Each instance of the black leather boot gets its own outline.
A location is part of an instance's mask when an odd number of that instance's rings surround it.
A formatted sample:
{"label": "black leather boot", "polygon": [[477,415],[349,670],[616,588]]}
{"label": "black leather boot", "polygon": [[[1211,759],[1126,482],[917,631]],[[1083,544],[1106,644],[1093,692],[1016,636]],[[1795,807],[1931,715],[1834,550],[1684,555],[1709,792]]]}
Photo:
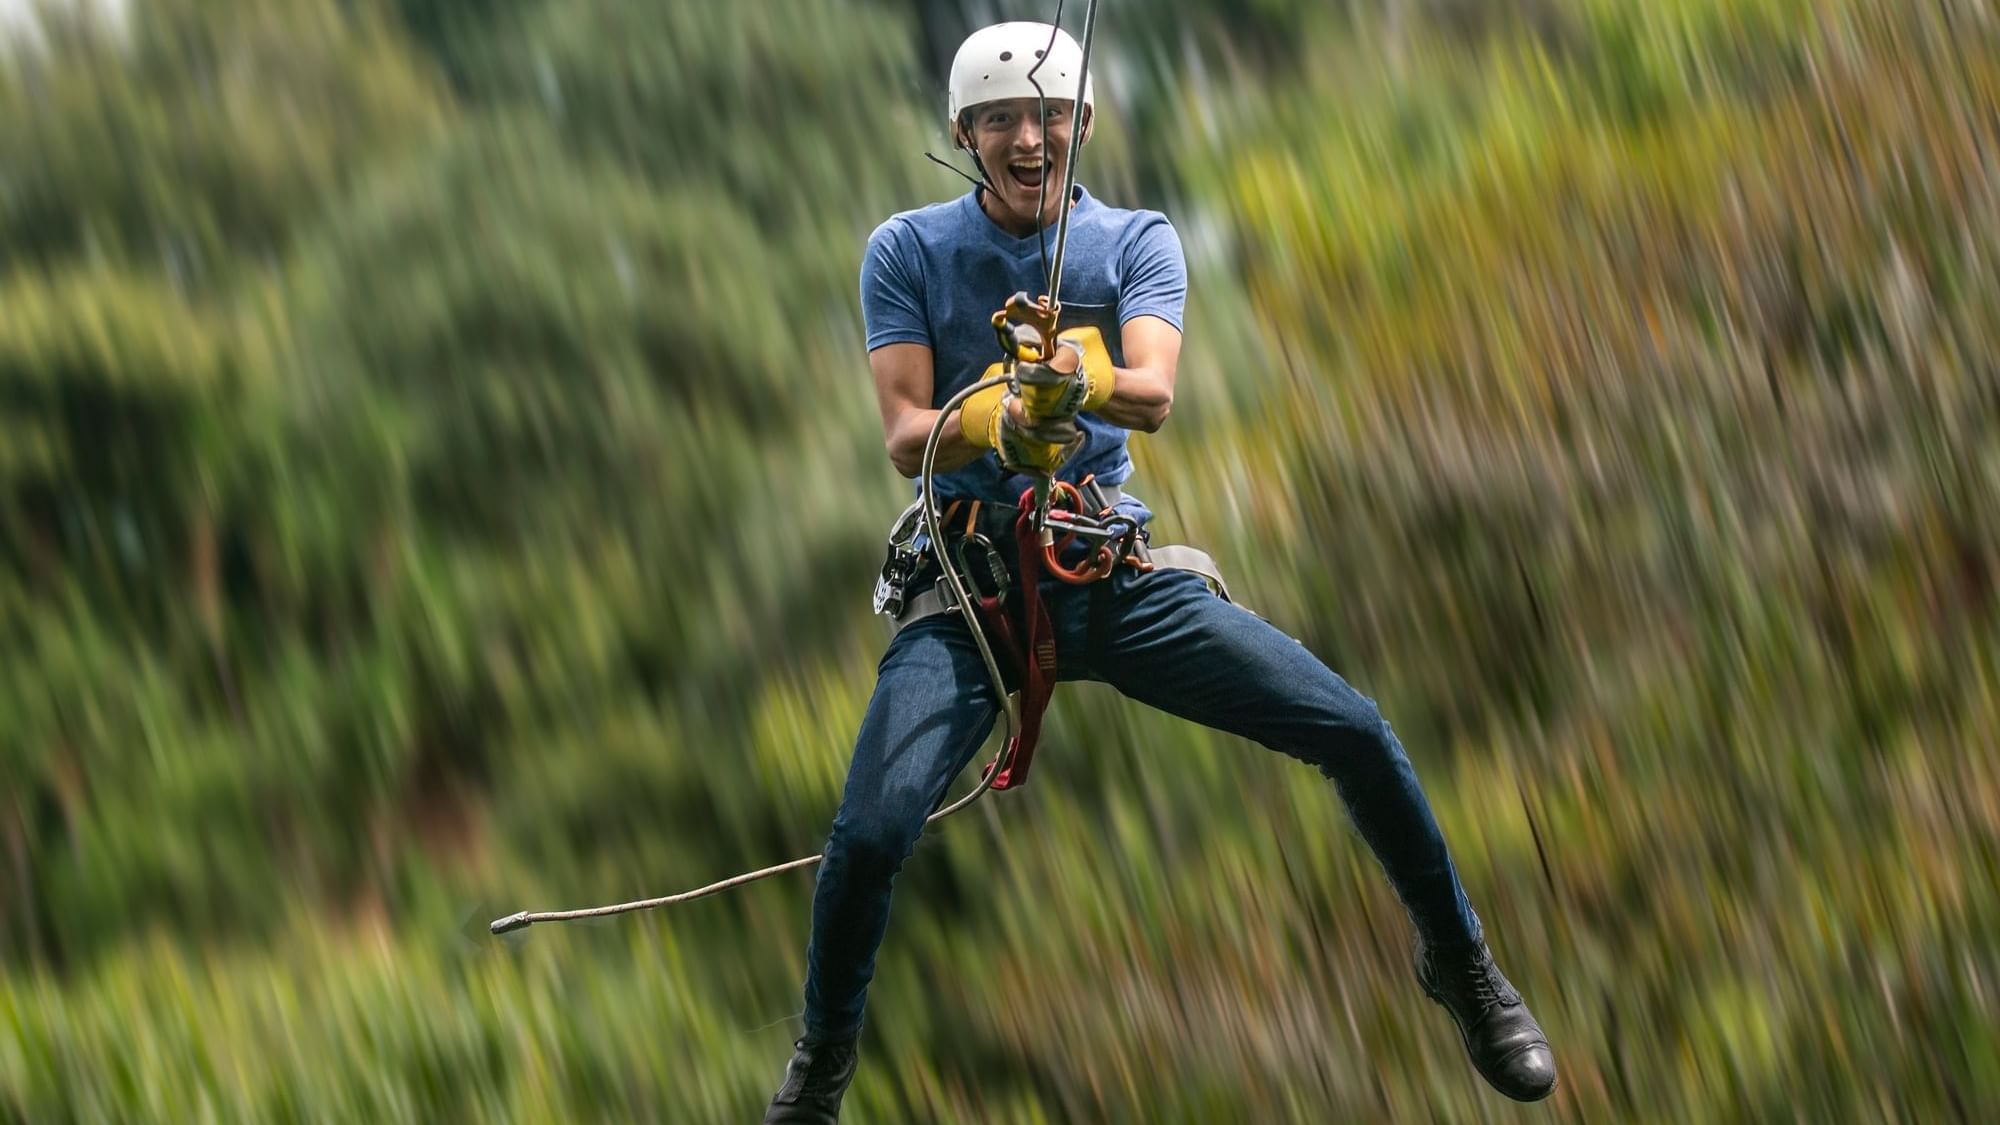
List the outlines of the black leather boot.
{"label": "black leather boot", "polygon": [[784,1083],[774,1097],[763,1119],[764,1125],[836,1125],[844,1092],[856,1073],[858,1058],[856,1040],[817,1041],[809,1037],[796,1040]]}
{"label": "black leather boot", "polygon": [[1417,960],[1417,977],[1428,996],[1451,1012],[1474,1066],[1492,1087],[1518,1101],[1537,1101],[1551,1094],[1558,1076],[1552,1053],[1544,1034],[1520,996],[1496,966],[1484,942],[1469,947],[1421,950]]}

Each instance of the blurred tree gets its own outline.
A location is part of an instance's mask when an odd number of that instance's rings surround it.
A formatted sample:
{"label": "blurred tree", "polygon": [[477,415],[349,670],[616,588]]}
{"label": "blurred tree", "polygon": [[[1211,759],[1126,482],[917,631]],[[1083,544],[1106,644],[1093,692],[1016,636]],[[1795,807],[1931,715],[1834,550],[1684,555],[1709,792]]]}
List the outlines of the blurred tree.
{"label": "blurred tree", "polygon": [[[937,88],[960,35],[990,18],[1049,18],[1055,5],[779,0],[653,6],[453,0],[160,0],[108,39],[80,26],[0,65],[0,1017],[0,1120],[410,1118],[741,1118],[776,1074],[741,1016],[793,1010],[804,881],[485,959],[444,952],[477,897],[551,906],[686,884],[809,849],[825,825],[881,640],[865,599],[883,520],[909,491],[885,466],[853,308],[860,239],[886,214],[963,188],[916,156],[940,137]],[[2000,780],[1987,747],[2000,716],[1994,351],[2000,310],[1992,175],[2000,48],[1973,5],[1826,0],[1259,3],[1107,1],[1100,72],[1117,121],[1084,170],[1182,226],[1196,271],[1183,415],[1136,451],[1167,534],[1215,546],[1251,604],[1329,655],[1397,719],[1495,932],[1538,936],[1522,984],[1567,995],[1577,1119],[1765,1117],[1993,1119],[1991,949],[2000,948]],[[1285,1120],[1305,1114],[1472,1120],[1485,1113],[1447,1028],[1413,1019],[1395,907],[1340,832],[1319,778],[1079,685],[1056,708],[1046,786],[926,842],[871,1026],[882,1065],[854,1108],[879,1120]],[[1135,1111],[1129,1076],[1162,1075]]]}
{"label": "blurred tree", "polygon": [[59,39],[48,53],[17,56],[0,73],[0,161],[10,170],[0,201],[0,270],[73,258],[135,263],[191,291],[216,291],[236,269],[269,265],[290,233],[354,180],[371,159],[406,150],[438,135],[446,113],[437,84],[369,9],[329,0],[165,0],[134,5],[125,37],[93,35]]}
{"label": "blurred tree", "polygon": [[[176,747],[177,671],[199,677],[186,685],[198,699],[220,698],[210,657],[221,640],[223,601],[217,499],[244,422],[238,404],[255,390],[260,366],[253,334],[234,332],[158,283],[108,271],[17,277],[0,289],[0,430],[0,585],[11,595],[0,602],[0,730],[0,770],[19,781],[11,812],[39,871],[20,871],[15,886],[51,903],[65,838],[72,844],[105,787],[133,784],[132,770],[161,762]],[[3,940],[10,946],[37,930],[39,947],[54,952],[43,911],[18,902]],[[104,922],[94,916],[77,922],[87,934]]]}
{"label": "blurred tree", "polygon": [[819,270],[833,256],[843,274],[851,269],[852,239],[881,218],[878,202],[934,180],[918,151],[942,130],[909,113],[916,80],[909,37],[880,5],[859,0],[758,0],[729,4],[631,5],[610,0],[549,4],[528,20],[520,35],[499,46],[469,82],[469,96],[485,104],[518,106],[543,116],[577,152],[605,157],[651,181],[720,194],[740,204],[760,229],[784,232],[818,227],[818,241],[800,232],[802,260],[785,257],[789,269]]}

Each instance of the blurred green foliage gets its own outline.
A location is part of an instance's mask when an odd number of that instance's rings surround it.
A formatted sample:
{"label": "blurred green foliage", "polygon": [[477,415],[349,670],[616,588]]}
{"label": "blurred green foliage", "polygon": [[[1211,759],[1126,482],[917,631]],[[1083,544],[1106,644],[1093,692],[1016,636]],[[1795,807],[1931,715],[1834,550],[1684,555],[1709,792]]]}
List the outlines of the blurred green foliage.
{"label": "blurred green foliage", "polygon": [[[819,846],[885,633],[865,604],[882,528],[908,491],[882,457],[853,292],[861,239],[883,215],[958,191],[918,154],[941,143],[934,53],[991,12],[913,0],[667,4],[156,0],[105,28],[74,18],[0,66],[0,1074],[0,1121],[751,1119],[777,1079],[796,1006],[811,880],[795,876],[660,916],[491,940],[488,917],[676,890]],[[2000,441],[1999,26],[1979,0],[1541,0],[1506,10],[1448,0],[1233,4],[1105,5],[1106,125],[1084,178],[1117,202],[1167,209],[1196,269],[1178,411],[1135,451],[1164,535],[1213,547],[1245,597],[1381,700],[1412,750],[1498,952],[1553,1034],[1566,1080],[1548,1112],[1568,1121],[1987,1120],[2000,1115],[2000,606]],[[1405,920],[1312,771],[1075,684],[1060,693],[1036,785],[938,830],[904,872],[850,1115],[857,1122],[1485,1120],[1501,1111],[1408,975]]]}

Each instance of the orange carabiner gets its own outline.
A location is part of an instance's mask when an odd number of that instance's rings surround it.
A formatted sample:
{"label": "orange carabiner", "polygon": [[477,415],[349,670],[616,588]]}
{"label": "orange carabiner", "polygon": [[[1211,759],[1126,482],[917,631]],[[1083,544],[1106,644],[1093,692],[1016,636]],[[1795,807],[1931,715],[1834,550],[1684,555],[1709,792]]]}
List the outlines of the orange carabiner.
{"label": "orange carabiner", "polygon": [[[1077,569],[1072,570],[1059,563],[1059,555],[1075,542],[1077,536],[1074,531],[1065,531],[1061,537],[1043,546],[1043,563],[1046,570],[1063,582],[1073,585],[1086,585],[1109,576],[1117,561],[1116,554],[1106,545],[1100,546],[1089,562]],[[1052,481],[1051,505],[1052,510],[1058,498],[1068,501],[1070,511],[1077,515],[1083,515],[1084,502],[1080,489],[1069,481]]]}
{"label": "orange carabiner", "polygon": [[1043,547],[1045,569],[1063,582],[1073,585],[1087,585],[1109,576],[1117,561],[1115,554],[1107,547],[1100,547],[1091,563],[1077,570],[1070,570],[1057,561],[1055,545],[1051,544]]}

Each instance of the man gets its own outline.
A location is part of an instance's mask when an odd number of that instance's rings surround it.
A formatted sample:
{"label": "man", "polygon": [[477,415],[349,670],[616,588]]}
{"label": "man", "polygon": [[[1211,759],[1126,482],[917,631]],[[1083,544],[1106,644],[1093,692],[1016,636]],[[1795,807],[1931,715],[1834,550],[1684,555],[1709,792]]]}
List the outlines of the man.
{"label": "man", "polygon": [[[935,488],[940,499],[976,500],[1005,522],[1031,478],[1016,469],[1053,470],[1060,479],[1122,486],[1131,475],[1127,430],[1157,431],[1172,405],[1187,277],[1177,236],[1162,214],[1109,208],[1079,187],[1071,200],[1059,199],[1071,130],[1091,131],[1094,95],[1071,102],[1084,61],[1074,40],[1043,24],[1007,23],[976,31],[959,50],[950,77],[948,120],[955,144],[971,152],[985,182],[957,200],[893,216],[871,235],[860,275],[868,345],[890,461],[913,478],[942,402],[999,368],[991,315],[1013,292],[1044,292],[1044,247],[1065,205],[1072,206],[1061,293],[1065,331],[1046,362],[1074,391],[1029,409],[1003,386],[972,397],[944,427]],[[1191,571],[1120,566],[1091,586],[1043,585],[1055,636],[1059,679],[1095,679],[1152,706],[1255,741],[1313,765],[1332,781],[1412,918],[1420,941],[1416,972],[1425,991],[1453,1014],[1477,1070],[1511,1098],[1544,1098],[1556,1083],[1551,1050],[1525,1005],[1494,964],[1409,760],[1377,708],[1291,638],[1216,594]],[[856,1068],[864,998],[888,919],[892,882],[931,813],[987,736],[1000,706],[965,621],[953,611],[904,621],[883,658],[816,883],[802,1037],[764,1121],[832,1123]],[[1142,521],[1149,515],[1135,498],[1119,495],[1118,510]],[[1039,104],[1028,73],[1048,53],[1035,76],[1049,96]]]}

